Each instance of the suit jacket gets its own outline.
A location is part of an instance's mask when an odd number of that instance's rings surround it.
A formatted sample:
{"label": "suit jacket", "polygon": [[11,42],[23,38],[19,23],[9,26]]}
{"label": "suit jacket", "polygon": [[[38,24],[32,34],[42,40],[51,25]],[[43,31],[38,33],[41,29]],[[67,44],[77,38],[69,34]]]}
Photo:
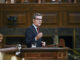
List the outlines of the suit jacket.
{"label": "suit jacket", "polygon": [[28,28],[27,28],[25,33],[26,43],[26,44],[29,49],[32,45],[32,43],[36,43],[36,47],[41,47],[42,46],[41,41],[41,39],[40,39],[36,41],[35,38],[37,35],[38,34],[36,30],[33,25],[31,26]]}

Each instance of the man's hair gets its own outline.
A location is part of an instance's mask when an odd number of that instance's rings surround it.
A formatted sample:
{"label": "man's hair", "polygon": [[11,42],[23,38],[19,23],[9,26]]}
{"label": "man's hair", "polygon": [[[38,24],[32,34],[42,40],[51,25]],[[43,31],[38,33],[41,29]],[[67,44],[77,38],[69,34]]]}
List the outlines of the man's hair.
{"label": "man's hair", "polygon": [[33,15],[33,19],[37,18],[35,17],[38,16],[42,16],[42,14],[38,13],[36,13]]}

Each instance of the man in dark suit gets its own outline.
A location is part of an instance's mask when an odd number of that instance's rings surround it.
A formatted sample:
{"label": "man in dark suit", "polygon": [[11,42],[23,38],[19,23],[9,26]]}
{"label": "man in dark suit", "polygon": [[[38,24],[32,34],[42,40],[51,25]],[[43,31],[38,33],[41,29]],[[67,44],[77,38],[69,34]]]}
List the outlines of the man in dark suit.
{"label": "man in dark suit", "polygon": [[41,26],[42,22],[42,15],[39,13],[35,13],[33,16],[33,24],[28,28],[27,29],[25,34],[26,38],[26,44],[28,48],[33,47],[32,45],[33,45],[34,43],[35,47],[40,47],[45,46],[45,42],[41,41],[41,39],[43,35],[43,33],[41,32],[39,32],[38,28]]}

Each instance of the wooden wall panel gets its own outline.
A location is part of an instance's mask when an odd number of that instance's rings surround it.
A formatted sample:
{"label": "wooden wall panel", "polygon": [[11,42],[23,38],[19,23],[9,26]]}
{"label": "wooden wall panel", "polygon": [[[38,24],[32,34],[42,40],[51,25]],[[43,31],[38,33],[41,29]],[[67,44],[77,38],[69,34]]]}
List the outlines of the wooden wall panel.
{"label": "wooden wall panel", "polygon": [[[14,11],[10,12],[12,11],[7,11],[4,13],[5,19],[4,17],[4,22],[3,22],[5,26],[9,26],[9,27],[11,26],[15,27],[13,26],[18,27],[25,27],[27,24],[28,20],[27,17],[28,19],[27,13],[23,11],[24,12],[19,11],[21,12],[17,11],[19,12]],[[13,25],[8,24],[9,20],[8,22],[8,19],[10,16],[15,17],[13,16],[17,17],[16,21],[16,25],[13,24]]]}
{"label": "wooden wall panel", "polygon": [[64,21],[63,21],[65,26],[70,27],[80,27],[80,12],[66,12],[64,17]]}
{"label": "wooden wall panel", "polygon": [[14,27],[27,27],[32,24],[32,17],[33,13],[34,13],[38,12],[43,14],[44,15],[43,18],[43,23],[42,27],[50,27],[48,28],[52,27],[50,28],[59,27],[75,27],[73,26],[78,27],[76,26],[80,27],[80,23],[79,25],[80,21],[80,5],[78,4],[74,5],[76,4],[0,4],[0,6],[2,9],[0,11],[0,16],[1,14],[0,18],[2,22],[2,27],[7,26],[7,22],[8,24],[7,20],[7,16],[12,15],[17,15],[18,17],[17,26]]}
{"label": "wooden wall panel", "polygon": [[69,13],[69,17],[68,15],[69,19],[69,23],[72,24],[80,24],[80,12],[78,13]]}
{"label": "wooden wall panel", "polygon": [[[47,25],[49,26],[47,27],[56,26],[54,25],[58,26],[59,25],[59,21],[58,17],[59,19],[59,14],[56,12],[51,12],[53,13],[45,12],[47,13],[42,13],[43,15],[43,25]],[[43,26],[45,27],[47,26]]]}
{"label": "wooden wall panel", "polygon": [[50,23],[55,24],[56,24],[58,19],[57,18],[57,13],[44,13],[43,16],[43,23],[46,24],[52,24]]}

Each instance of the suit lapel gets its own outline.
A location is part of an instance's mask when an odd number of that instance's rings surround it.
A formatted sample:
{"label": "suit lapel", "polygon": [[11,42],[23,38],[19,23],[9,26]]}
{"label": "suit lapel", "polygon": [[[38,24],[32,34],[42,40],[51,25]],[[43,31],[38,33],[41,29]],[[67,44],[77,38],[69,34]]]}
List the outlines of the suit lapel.
{"label": "suit lapel", "polygon": [[32,26],[32,31],[33,31],[36,36],[37,34],[37,32],[33,25]]}

